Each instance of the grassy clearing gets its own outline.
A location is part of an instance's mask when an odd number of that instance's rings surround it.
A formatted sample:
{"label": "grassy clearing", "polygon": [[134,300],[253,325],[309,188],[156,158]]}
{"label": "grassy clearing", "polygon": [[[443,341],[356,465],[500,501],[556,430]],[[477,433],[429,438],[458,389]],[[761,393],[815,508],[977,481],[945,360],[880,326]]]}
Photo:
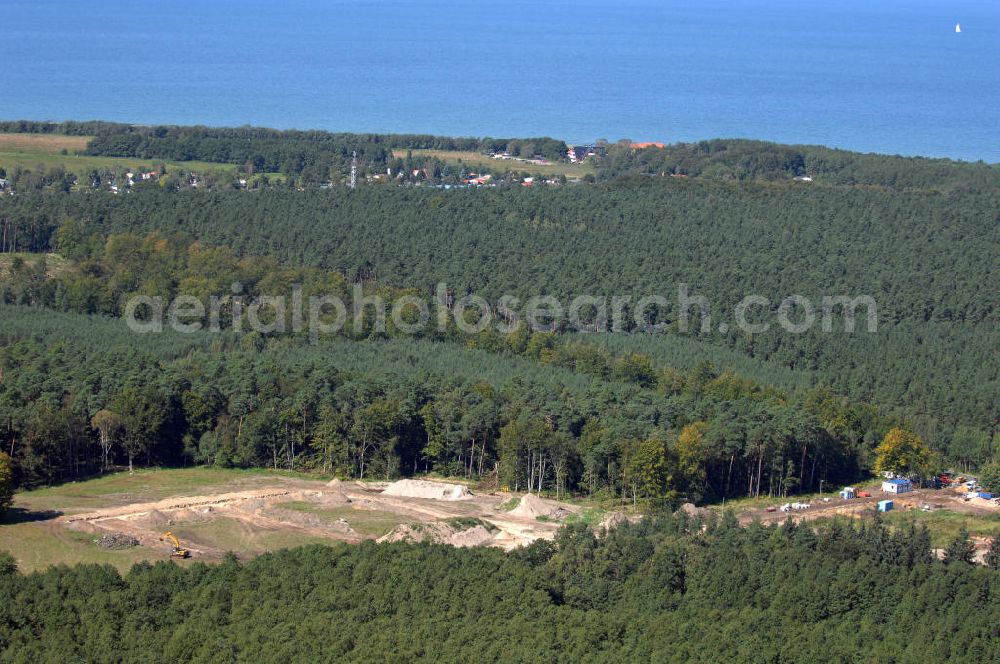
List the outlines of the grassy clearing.
{"label": "grassy clearing", "polygon": [[408,523],[408,519],[400,514],[377,510],[357,509],[350,507],[327,508],[302,501],[290,501],[292,502],[278,503],[278,507],[299,511],[312,514],[326,521],[334,522],[340,519],[345,519],[355,531],[362,535],[373,537],[381,537],[403,523]]}
{"label": "grassy clearing", "polygon": [[[827,498],[834,499],[838,498],[839,487],[834,490],[818,493],[798,494],[785,497],[778,496],[772,497],[762,496],[758,498],[752,498],[742,497],[730,499],[722,503],[712,504],[705,507],[721,513],[726,510],[732,510],[737,513],[755,509],[766,509],[767,507],[778,506],[793,502],[812,503]],[[869,491],[874,493],[879,487],[866,487],[858,483],[856,486],[859,491]]]}
{"label": "grassy clearing", "polygon": [[605,509],[588,507],[566,517],[563,523],[570,524],[581,522],[585,524],[589,527],[594,527],[598,526],[608,513]]}
{"label": "grassy clearing", "polygon": [[[596,173],[591,163],[573,164],[566,162],[559,162],[546,165],[531,164],[519,161],[494,159],[481,153],[469,151],[457,151],[422,149],[409,150],[415,156],[425,156],[436,157],[447,163],[489,170],[517,170],[549,176],[562,174],[569,178],[581,178],[586,175]],[[408,150],[393,150],[394,157],[405,158]]]}
{"label": "grassy clearing", "polygon": [[142,547],[116,551],[100,548],[95,542],[95,536],[65,529],[59,524],[50,522],[3,523],[0,527],[0,549],[14,556],[21,571],[28,572],[60,564],[72,565],[78,563],[109,564],[123,571],[142,560],[150,559],[150,550]]}
{"label": "grassy clearing", "polygon": [[[161,552],[143,546],[116,552],[97,547],[94,535],[69,530],[53,518],[59,514],[73,514],[137,502],[153,501],[174,496],[193,495],[243,490],[270,485],[283,479],[319,479],[316,475],[258,469],[246,470],[200,467],[184,469],[143,469],[132,473],[120,472],[85,481],[68,483],[16,494],[14,506],[0,521],[0,549],[12,553],[23,571],[37,570],[50,565],[84,563],[110,564],[124,571],[140,560],[161,560]],[[231,519],[218,519],[205,523],[181,525],[175,530],[183,542],[195,533],[198,541],[223,550],[231,549],[240,550],[243,542],[247,543],[246,552],[252,554],[309,543],[330,541],[293,531],[243,530],[241,524]]]}
{"label": "grassy clearing", "polygon": [[27,265],[32,266],[40,260],[44,258],[46,262],[46,273],[49,278],[53,278],[63,273],[71,267],[71,262],[58,254],[51,253],[47,254],[18,252],[14,253],[6,253],[0,254],[0,279],[7,278],[10,274],[11,266],[14,260],[19,258],[24,261]]}
{"label": "grassy clearing", "polygon": [[1,133],[0,133],[0,151],[25,152],[43,154],[59,154],[64,150],[71,154],[84,151],[92,136],[72,136],[57,134]]}
{"label": "grassy clearing", "polygon": [[[944,548],[958,536],[960,530],[963,526],[971,536],[990,538],[1000,534],[1000,514],[967,514],[941,509],[930,512],[923,512],[919,510],[896,510],[879,515],[883,522],[893,529],[904,528],[908,529],[911,523],[918,527],[922,525],[926,526],[931,536],[932,544],[935,548]],[[856,519],[843,515],[821,517],[808,522],[814,527],[826,527],[835,522],[848,525],[857,523]],[[863,518],[869,519],[874,518],[874,514],[870,513]]]}
{"label": "grassy clearing", "polygon": [[52,154],[43,152],[4,149],[0,146],[0,166],[9,172],[18,167],[27,170],[33,170],[40,166],[46,170],[61,167],[66,171],[79,175],[104,168],[112,169],[151,170],[161,163],[165,164],[167,172],[190,171],[201,173],[214,172],[231,175],[235,174],[236,165],[194,161],[179,162],[121,157]]}
{"label": "grassy clearing", "polygon": [[520,500],[520,496],[514,496],[504,501],[497,506],[497,511],[508,512],[514,509],[519,504]]}
{"label": "grassy clearing", "polygon": [[[267,178],[268,183],[272,185],[283,184],[289,180],[288,175],[280,172],[263,172],[261,173],[256,173],[248,178],[248,183],[252,186],[253,183],[261,182],[265,178]],[[217,164],[213,164],[214,166],[218,166]]]}
{"label": "grassy clearing", "polygon": [[179,495],[193,495],[251,488],[256,485],[266,485],[276,477],[283,478],[322,479],[314,475],[263,469],[238,470],[208,467],[178,469],[142,469],[132,473],[120,472],[81,482],[72,482],[16,494],[15,505],[30,510],[56,510],[69,514],[137,502],[148,502]]}
{"label": "grassy clearing", "polygon": [[938,510],[930,512],[924,512],[916,510],[891,511],[883,516],[885,523],[895,527],[908,527],[910,523],[926,526],[930,532],[934,547],[943,547],[956,538],[963,527],[973,536],[988,537],[992,538],[1000,533],[1000,514],[988,514],[978,515],[958,513],[946,510]]}
{"label": "grassy clearing", "polygon": [[84,150],[90,137],[67,136],[47,134],[0,134],[0,167],[9,172],[19,167],[26,170],[34,170],[40,167],[45,170],[62,167],[65,171],[75,173],[80,176],[93,170],[110,169],[152,170],[160,163],[164,164],[168,173],[179,171],[204,173],[213,172],[223,175],[235,175],[236,165],[194,161],[181,162],[147,159],[94,156],[78,154]]}

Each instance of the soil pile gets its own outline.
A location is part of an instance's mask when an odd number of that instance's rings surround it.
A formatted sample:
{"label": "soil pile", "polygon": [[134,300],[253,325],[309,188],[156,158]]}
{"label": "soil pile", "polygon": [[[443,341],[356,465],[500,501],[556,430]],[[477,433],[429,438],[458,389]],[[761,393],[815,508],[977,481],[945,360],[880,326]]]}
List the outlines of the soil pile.
{"label": "soil pile", "polygon": [[131,548],[139,545],[140,543],[136,537],[122,533],[108,533],[101,537],[98,544],[101,548],[113,550],[122,550]]}
{"label": "soil pile", "polygon": [[172,522],[172,518],[160,510],[154,509],[144,515],[138,515],[133,519],[137,524],[145,527],[154,528],[170,525]]}
{"label": "soil pile", "polygon": [[685,503],[676,511],[685,513],[688,517],[695,518],[706,519],[711,515],[711,511],[706,508],[700,508],[691,503]]}
{"label": "soil pile", "polygon": [[553,517],[559,513],[560,507],[530,493],[523,496],[516,507],[515,507],[507,513],[513,516],[533,520],[539,517]]}
{"label": "soil pile", "polygon": [[494,534],[490,532],[487,528],[481,525],[477,525],[464,531],[457,532],[449,538],[448,543],[458,548],[480,546],[488,544],[492,542],[494,538]]}
{"label": "soil pile", "polygon": [[599,527],[607,531],[612,530],[623,524],[628,522],[627,517],[621,512],[613,512],[609,514],[600,522]]}
{"label": "soil pile", "polygon": [[383,494],[392,496],[454,501],[467,499],[472,497],[472,493],[463,485],[421,480],[404,479],[393,483],[384,489]]}
{"label": "soil pile", "polygon": [[349,504],[351,501],[344,492],[337,487],[333,487],[329,490],[319,491],[301,491],[289,493],[281,502],[301,501],[321,505],[325,507],[337,507]]}
{"label": "soil pile", "polygon": [[330,519],[317,514],[288,509],[280,506],[275,506],[260,511],[260,516],[270,518],[283,523],[340,535],[348,539],[360,541],[364,538],[352,528],[348,520],[344,518]]}
{"label": "soil pile", "polygon": [[495,535],[484,526],[478,525],[464,529],[458,529],[445,522],[418,524],[401,524],[384,536],[378,539],[378,543],[407,542],[413,543],[428,542],[447,544],[459,548],[480,546],[492,543]]}
{"label": "soil pile", "polygon": [[385,543],[404,542],[417,543],[425,541],[437,541],[435,534],[429,531],[434,530],[441,526],[448,528],[442,524],[401,524],[385,535],[377,539],[377,543]]}

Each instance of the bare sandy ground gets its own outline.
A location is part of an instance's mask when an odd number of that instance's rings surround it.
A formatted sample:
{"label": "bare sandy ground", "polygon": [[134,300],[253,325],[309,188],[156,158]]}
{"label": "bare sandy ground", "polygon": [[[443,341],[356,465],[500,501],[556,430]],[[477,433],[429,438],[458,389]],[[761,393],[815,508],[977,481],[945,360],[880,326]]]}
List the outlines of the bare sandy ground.
{"label": "bare sandy ground", "polygon": [[[777,521],[784,521],[789,518],[797,522],[839,515],[858,517],[876,510],[878,502],[882,500],[893,500],[893,510],[918,510],[927,507],[932,510],[943,509],[962,514],[981,515],[1000,513],[1000,507],[992,501],[978,498],[964,500],[964,491],[957,491],[953,489],[917,489],[911,492],[895,495],[885,493],[876,487],[865,487],[871,497],[847,500],[831,497],[827,500],[813,500],[808,509],[783,512],[779,510],[753,509],[742,512],[739,516],[740,522],[747,523],[756,520],[766,523]],[[795,502],[793,497],[789,502]]]}
{"label": "bare sandy ground", "polygon": [[[187,529],[191,532],[206,532],[226,519],[230,532],[237,523],[235,537],[250,537],[259,532],[294,533],[335,541],[357,543],[369,538],[384,541],[435,541],[460,546],[493,546],[509,550],[541,539],[553,539],[562,519],[580,508],[529,495],[516,509],[505,512],[497,508],[512,495],[479,495],[442,483],[404,481],[400,483],[318,482],[301,480],[246,490],[173,497],[150,502],[134,502],[58,518],[62,527],[94,534],[123,533],[136,537],[142,546],[168,550],[160,538],[164,532]],[[381,538],[353,527],[373,514],[392,515],[400,524]],[[216,558],[225,553],[209,541],[200,541],[196,533],[181,542],[197,558]]]}

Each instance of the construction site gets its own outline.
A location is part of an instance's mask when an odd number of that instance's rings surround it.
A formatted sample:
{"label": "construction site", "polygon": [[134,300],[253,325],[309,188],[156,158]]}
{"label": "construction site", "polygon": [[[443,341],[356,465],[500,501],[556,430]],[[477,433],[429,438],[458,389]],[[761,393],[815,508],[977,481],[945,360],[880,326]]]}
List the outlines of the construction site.
{"label": "construction site", "polygon": [[[105,563],[124,569],[139,561],[173,559],[182,564],[219,561],[230,551],[245,560],[270,551],[313,543],[432,542],[461,547],[487,546],[510,550],[543,539],[552,539],[564,523],[583,521],[596,531],[642,517],[634,511],[586,500],[558,501],[532,494],[481,490],[461,483],[426,479],[405,479],[393,482],[318,480],[305,475],[199,468],[127,472],[18,494],[0,535],[0,549],[12,552],[23,570],[40,569],[52,564],[84,562]],[[684,505],[681,510],[693,517],[706,517],[732,507],[741,522],[823,521],[838,518],[874,518],[877,513],[890,524],[901,525],[911,521],[926,525],[940,548],[963,527],[970,532],[980,557],[988,549],[990,537],[1000,531],[1000,504],[958,488],[932,489],[917,488],[891,496],[875,484],[783,503],[762,497],[709,508]]]}
{"label": "construction site", "polygon": [[790,519],[796,522],[826,520],[841,517],[860,519],[873,517],[877,514],[891,523],[910,520],[927,525],[940,545],[961,526],[973,531],[978,527],[980,534],[972,533],[970,537],[976,548],[976,559],[981,562],[990,545],[990,535],[1000,531],[1000,506],[997,499],[970,492],[964,484],[940,488],[910,488],[902,493],[891,493],[883,489],[886,483],[848,488],[838,494],[812,498],[808,501],[756,506],[740,511],[738,520],[745,525],[755,521],[773,524]]}
{"label": "construction site", "polygon": [[244,483],[258,486],[198,495],[178,495],[146,502],[134,502],[58,516],[51,523],[79,536],[84,535],[108,549],[125,548],[129,544],[166,555],[183,551],[188,553],[171,557],[215,561],[231,550],[242,556],[252,556],[273,548],[273,544],[329,540],[356,544],[369,539],[381,542],[437,542],[459,547],[488,546],[511,549],[542,539],[551,539],[564,521],[582,508],[529,494],[474,494],[465,485],[435,481],[406,479],[394,482],[317,481],[290,477],[261,476]]}

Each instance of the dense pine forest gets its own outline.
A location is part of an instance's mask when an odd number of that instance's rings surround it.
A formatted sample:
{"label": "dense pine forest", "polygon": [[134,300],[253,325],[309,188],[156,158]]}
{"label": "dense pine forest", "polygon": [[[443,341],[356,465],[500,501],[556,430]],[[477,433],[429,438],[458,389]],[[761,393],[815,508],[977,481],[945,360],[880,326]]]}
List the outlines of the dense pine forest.
{"label": "dense pine forest", "polygon": [[[993,459],[1000,413],[997,310],[1000,174],[990,165],[885,157],[739,141],[642,149],[612,146],[598,164],[604,182],[535,188],[515,187],[447,190],[429,186],[227,189],[140,186],[123,193],[42,189],[0,198],[1,250],[13,254],[0,270],[4,309],[1,399],[4,441],[24,486],[81,477],[118,463],[260,465],[386,477],[425,471],[491,478],[502,485],[652,499],[717,500],[740,494],[784,495],[858,477],[870,468],[873,449],[893,426],[913,430],[939,452],[933,464],[975,467]],[[614,333],[538,332],[526,328],[469,335],[450,326],[406,335],[391,320],[383,330],[364,317],[317,345],[305,334],[214,333],[138,336],[107,318],[123,316],[128,296],[227,295],[235,282],[244,296],[287,295],[299,284],[304,294],[412,296],[433,304],[440,282],[451,297],[552,296],[665,297],[669,303],[639,313],[663,329],[647,335],[630,315]],[[240,129],[141,127],[103,123],[6,123],[3,130],[94,135],[89,154],[242,162],[255,156],[234,151],[238,145],[277,161],[302,150],[345,158],[348,148],[524,149],[541,155],[540,140],[527,147],[502,141]],[[734,304],[751,293],[768,299],[760,315],[772,315],[786,296],[870,296],[877,304],[877,330],[846,331],[843,312],[833,311],[832,330],[744,332],[731,324]],[[677,285],[702,299],[690,328],[682,330]],[[793,181],[803,171],[815,174],[818,182]]]}
{"label": "dense pine forest", "polygon": [[[992,437],[998,422],[996,246],[1000,246],[997,193],[942,194],[758,184],[671,181],[623,185],[582,185],[542,189],[440,191],[416,188],[370,187],[354,191],[172,192],[144,190],[128,195],[24,195],[2,201],[8,247],[31,251],[55,251],[80,263],[81,277],[67,277],[67,296],[59,306],[82,312],[119,313],[121,295],[140,287],[164,294],[176,293],[183,279],[168,273],[144,279],[139,272],[108,280],[112,266],[100,263],[110,234],[158,234],[230,249],[230,263],[243,256],[268,257],[281,266],[313,266],[340,275],[339,292],[359,280],[432,295],[437,282],[446,283],[459,296],[472,292],[494,300],[504,294],[632,296],[660,294],[675,303],[680,282],[710,303],[713,321],[731,322],[733,305],[746,294],[761,294],[775,307],[788,295],[870,295],[878,303],[878,333],[845,333],[840,319],[830,334],[817,329],[792,335],[778,329],[748,336],[735,328],[700,334],[698,320],[686,336],[812,382],[830,385],[836,392],[910,418],[922,433],[943,447],[956,427],[970,426]],[[673,341],[647,335],[613,335],[611,342],[646,354]],[[217,269],[208,265],[196,292],[227,286]],[[7,301],[30,301],[24,286],[12,285]],[[677,318],[666,311],[661,321],[676,329]],[[288,279],[276,284],[287,294]]]}
{"label": "dense pine forest", "polygon": [[621,178],[632,175],[690,177],[724,180],[786,181],[797,177],[842,186],[863,186],[905,191],[926,191],[953,193],[976,191],[995,191],[1000,177],[1000,168],[997,164],[965,163],[944,159],[910,158],[886,155],[862,154],[816,146],[789,146],[749,140],[709,140],[696,143],[670,145],[662,148],[622,149],[609,151],[609,158],[599,162],[599,175],[605,179]]}
{"label": "dense pine forest", "polygon": [[[0,406],[5,416],[4,446],[18,460],[22,483],[28,486],[89,476],[111,463],[190,464],[320,470],[350,477],[385,479],[426,470],[494,482],[515,489],[620,496],[623,502],[673,502],[813,490],[822,482],[847,482],[871,465],[871,451],[894,421],[864,404],[851,403],[822,387],[788,394],[702,360],[686,371],[634,354],[615,355],[546,333],[483,336],[470,345],[407,337],[360,341],[340,336],[312,345],[296,338],[220,333],[136,335],[114,320],[4,306],[0,365],[4,369]],[[678,351],[680,364],[692,358]]]}
{"label": "dense pine forest", "polygon": [[879,662],[884,661],[999,662],[1000,573],[966,563],[959,541],[943,562],[933,561],[926,530],[892,532],[876,521],[854,526],[836,523],[817,532],[808,527],[738,527],[732,518],[703,523],[680,514],[621,526],[599,539],[584,525],[566,526],[552,543],[543,541],[509,554],[493,549],[456,549],[435,545],[315,546],[268,554],[242,565],[233,558],[217,566],[140,563],[123,577],[111,567],[83,565],[24,575],[14,572],[9,560],[0,561],[0,645],[10,661],[362,661],[448,661]]}

